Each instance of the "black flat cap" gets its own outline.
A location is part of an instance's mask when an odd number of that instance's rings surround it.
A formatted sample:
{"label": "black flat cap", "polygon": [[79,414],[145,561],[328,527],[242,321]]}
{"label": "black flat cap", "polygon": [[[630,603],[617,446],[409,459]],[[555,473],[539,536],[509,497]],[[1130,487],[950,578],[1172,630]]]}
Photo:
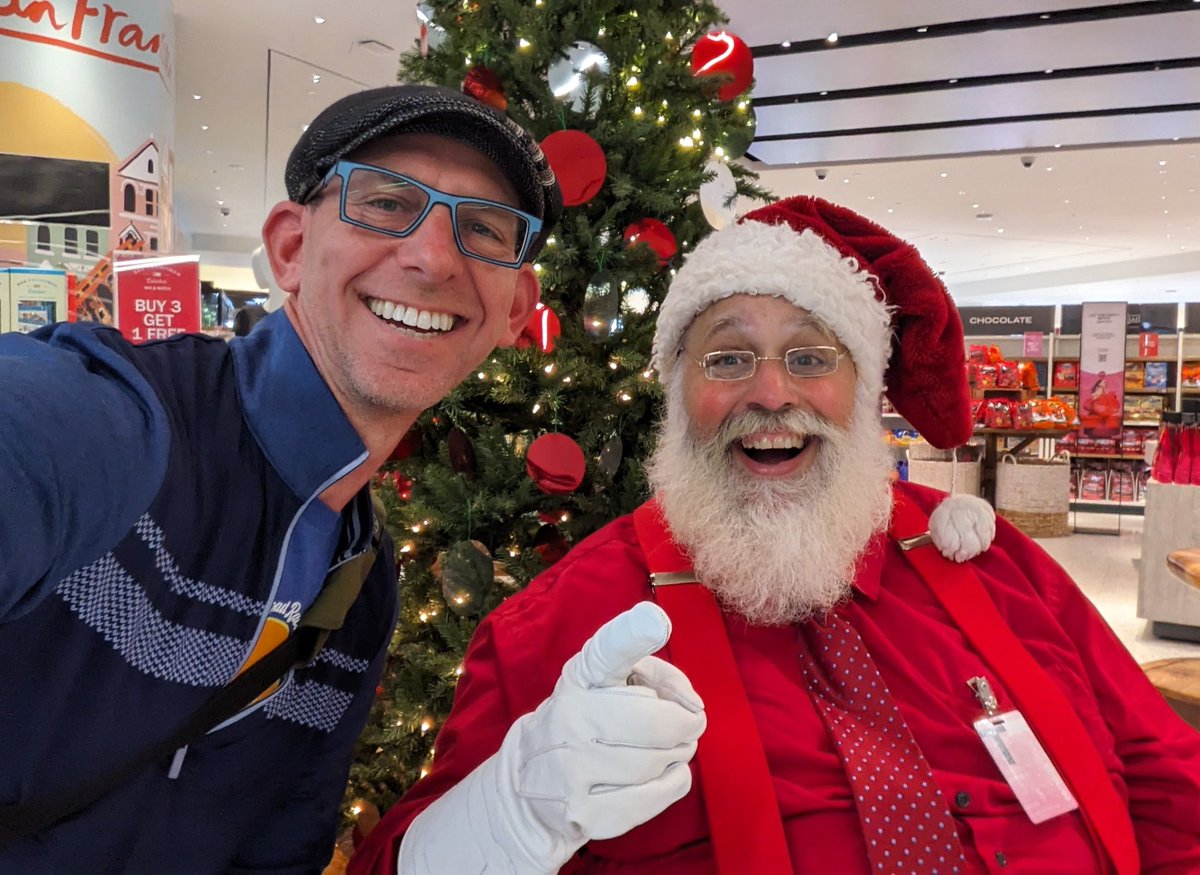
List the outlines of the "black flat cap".
{"label": "black flat cap", "polygon": [[430,133],[454,139],[480,151],[499,167],[519,196],[521,208],[543,220],[543,227],[526,257],[531,261],[541,250],[562,211],[562,197],[555,176],[533,136],[506,115],[462,93],[444,87],[406,84],[366,90],[344,97],[322,111],[307,128],[291,152],[285,169],[285,184],[289,198],[301,204],[311,197],[329,170],[340,159],[379,137],[401,133]]}

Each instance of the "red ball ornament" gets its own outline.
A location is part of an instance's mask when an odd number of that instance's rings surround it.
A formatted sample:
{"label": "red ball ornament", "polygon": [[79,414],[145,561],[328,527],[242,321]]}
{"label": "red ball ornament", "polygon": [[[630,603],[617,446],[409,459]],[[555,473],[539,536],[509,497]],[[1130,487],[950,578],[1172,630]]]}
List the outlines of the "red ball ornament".
{"label": "red ball ornament", "polygon": [[713,31],[700,38],[692,50],[691,61],[694,76],[703,79],[711,78],[720,83],[717,92],[718,100],[725,102],[731,100],[745,91],[750,85],[753,78],[753,56],[745,42],[738,37],[725,31]]}
{"label": "red ball ornament", "polygon": [[658,255],[660,267],[666,265],[668,261],[678,253],[678,245],[675,237],[666,224],[659,220],[652,218],[645,218],[631,224],[624,229],[624,239],[628,247],[641,243],[647,245]]}
{"label": "red ball ornament", "polygon": [[545,353],[552,353],[555,347],[555,340],[561,333],[561,326],[559,318],[554,311],[539,301],[521,333],[514,342],[514,346],[518,349],[523,349],[535,346]]}
{"label": "red ball ornament", "polygon": [[542,526],[536,534],[533,543],[534,549],[547,566],[552,565],[564,557],[569,552],[569,545],[566,539],[555,525],[546,524]]}
{"label": "red ball ornament", "polygon": [[576,130],[564,130],[552,133],[541,142],[542,151],[556,176],[562,193],[564,206],[576,206],[587,202],[598,193],[606,178],[607,166],[605,155],[598,143],[586,133]]}
{"label": "red ball ornament", "polygon": [[475,65],[466,75],[462,88],[463,92],[485,104],[489,105],[502,112],[506,110],[507,100],[501,79],[492,69],[481,65]]}
{"label": "red ball ornament", "polygon": [[529,475],[543,492],[553,495],[567,494],[575,490],[583,480],[586,467],[584,453],[577,443],[567,435],[559,433],[550,433],[541,436],[531,443],[526,458],[526,468]]}

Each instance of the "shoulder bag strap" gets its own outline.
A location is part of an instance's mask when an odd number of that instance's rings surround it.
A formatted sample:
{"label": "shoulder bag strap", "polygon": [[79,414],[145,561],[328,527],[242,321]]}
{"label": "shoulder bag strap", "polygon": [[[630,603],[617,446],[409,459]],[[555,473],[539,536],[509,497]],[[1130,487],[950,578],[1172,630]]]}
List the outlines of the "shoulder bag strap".
{"label": "shoulder bag strap", "polygon": [[946,609],[952,619],[1008,689],[1076,797],[1094,838],[1106,849],[1120,875],[1135,875],[1139,870],[1139,856],[1129,812],[1112,783],[1097,748],[1060,687],[1019,642],[969,563],[957,564],[944,558],[928,540],[928,516],[910,500],[897,493],[890,533],[900,544],[904,555]]}
{"label": "shoulder bag strap", "polygon": [[758,875],[789,875],[793,872],[776,795],[760,736],[739,674],[720,610],[711,592],[696,579],[689,559],[676,545],[656,503],[652,500],[634,511],[635,530],[649,566],[653,597],[671,619],[673,633],[665,648],[671,662],[686,674],[705,703],[707,728],[699,741],[697,757],[701,791],[705,804],[719,873],[754,873]]}

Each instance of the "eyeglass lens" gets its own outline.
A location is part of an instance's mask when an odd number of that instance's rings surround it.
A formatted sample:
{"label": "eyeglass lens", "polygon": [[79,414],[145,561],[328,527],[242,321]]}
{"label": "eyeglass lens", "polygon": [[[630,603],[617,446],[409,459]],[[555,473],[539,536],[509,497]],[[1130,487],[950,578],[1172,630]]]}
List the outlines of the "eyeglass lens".
{"label": "eyeglass lens", "polygon": [[[412,231],[423,217],[431,199],[429,193],[408,181],[364,168],[353,168],[350,173],[345,193],[344,210],[348,219],[387,233],[402,235]],[[467,201],[454,204],[452,209],[458,241],[466,253],[499,262],[517,263],[528,234],[529,222],[520,214],[502,206],[481,202]]]}
{"label": "eyeglass lens", "polygon": [[[750,378],[755,373],[758,360],[777,360],[781,357],[757,356],[752,351],[716,351],[706,354],[701,362],[707,378],[713,380],[738,380]],[[788,373],[796,377],[812,377],[826,375],[836,370],[839,358],[838,351],[834,346],[798,347],[787,351],[782,358]]]}

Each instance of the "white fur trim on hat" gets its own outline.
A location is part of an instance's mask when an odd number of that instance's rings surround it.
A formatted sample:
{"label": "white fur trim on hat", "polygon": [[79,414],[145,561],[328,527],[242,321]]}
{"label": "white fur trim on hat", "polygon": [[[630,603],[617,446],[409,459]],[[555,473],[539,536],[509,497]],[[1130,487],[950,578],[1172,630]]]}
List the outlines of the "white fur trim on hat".
{"label": "white fur trim on hat", "polygon": [[887,306],[877,298],[875,280],[852,259],[844,257],[811,228],[798,233],[788,225],[746,221],[712,233],[693,250],[673,280],[659,312],[651,362],[664,383],[675,361],[683,336],[694,319],[712,303],[736,294],[769,295],[783,298],[820,318],[849,350],[864,388],[876,397],[881,389],[883,372],[889,358],[892,328]]}

